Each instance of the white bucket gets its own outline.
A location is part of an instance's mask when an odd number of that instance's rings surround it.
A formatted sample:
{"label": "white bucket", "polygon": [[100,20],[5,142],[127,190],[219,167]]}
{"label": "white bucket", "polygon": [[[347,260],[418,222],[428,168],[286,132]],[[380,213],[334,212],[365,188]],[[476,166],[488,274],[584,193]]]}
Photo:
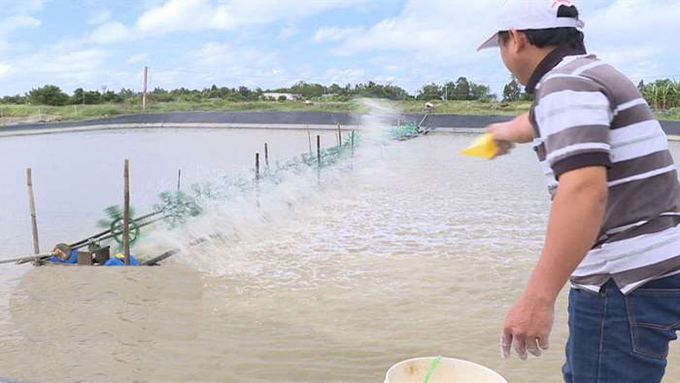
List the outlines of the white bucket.
{"label": "white bucket", "polygon": [[[441,360],[434,369],[429,379],[429,383],[508,383],[501,375],[486,367],[470,362],[462,360],[450,358],[441,358]],[[436,357],[426,357],[407,360],[394,365],[388,371],[385,379],[385,383],[422,383],[435,358]]]}

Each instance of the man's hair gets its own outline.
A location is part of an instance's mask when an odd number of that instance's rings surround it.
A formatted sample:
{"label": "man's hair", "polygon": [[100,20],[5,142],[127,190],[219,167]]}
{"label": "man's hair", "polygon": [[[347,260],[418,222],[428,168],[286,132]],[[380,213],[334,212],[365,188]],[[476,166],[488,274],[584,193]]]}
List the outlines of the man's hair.
{"label": "man's hair", "polygon": [[64,243],[61,243],[54,246],[54,249],[58,249],[65,253],[67,256],[70,255],[71,250],[70,246]]}
{"label": "man's hair", "polygon": [[[530,44],[540,48],[548,46],[555,46],[564,44],[568,44],[571,48],[575,49],[582,45],[584,41],[584,34],[576,28],[572,27],[560,27],[557,28],[521,30],[527,37]],[[559,7],[557,16],[567,18],[578,18],[579,14],[578,9],[574,6],[567,6],[563,5]],[[509,31],[500,31],[499,38],[504,45],[509,39]]]}

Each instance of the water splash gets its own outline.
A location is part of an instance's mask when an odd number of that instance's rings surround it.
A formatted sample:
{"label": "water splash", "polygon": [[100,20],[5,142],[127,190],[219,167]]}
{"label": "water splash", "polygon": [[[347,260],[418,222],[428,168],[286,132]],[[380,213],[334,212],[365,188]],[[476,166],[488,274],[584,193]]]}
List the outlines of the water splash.
{"label": "water splash", "polygon": [[[205,207],[203,215],[190,221],[180,231],[156,230],[139,247],[144,252],[161,252],[169,247],[183,249],[178,259],[213,277],[234,277],[247,279],[253,283],[305,285],[328,278],[329,270],[322,270],[317,261],[324,257],[324,269],[330,264],[342,269],[342,257],[336,256],[344,250],[322,245],[333,241],[333,234],[351,238],[352,233],[342,233],[342,222],[332,222],[336,219],[323,211],[329,208],[329,200],[342,199],[358,186],[352,183],[362,179],[375,179],[374,175],[385,176],[387,159],[399,149],[390,138],[389,131],[401,115],[389,103],[375,100],[360,100],[370,111],[362,118],[358,135],[360,143],[353,151],[345,150],[334,165],[320,170],[315,166],[298,161],[296,166],[280,166],[273,177],[265,177],[256,183],[252,171],[245,171],[237,177],[212,179],[194,187],[205,197],[201,202]],[[334,278],[347,279],[354,278],[362,272],[346,270],[344,274],[333,270]],[[199,246],[187,246],[198,239],[210,239]]]}

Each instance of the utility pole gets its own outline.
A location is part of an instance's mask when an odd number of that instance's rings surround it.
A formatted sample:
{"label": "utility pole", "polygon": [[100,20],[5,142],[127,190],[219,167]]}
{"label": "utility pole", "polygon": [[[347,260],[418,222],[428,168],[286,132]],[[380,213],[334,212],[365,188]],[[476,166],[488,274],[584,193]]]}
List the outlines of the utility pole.
{"label": "utility pole", "polygon": [[144,79],[143,92],[143,96],[142,101],[143,111],[146,111],[147,88],[148,86],[148,66],[144,66]]}

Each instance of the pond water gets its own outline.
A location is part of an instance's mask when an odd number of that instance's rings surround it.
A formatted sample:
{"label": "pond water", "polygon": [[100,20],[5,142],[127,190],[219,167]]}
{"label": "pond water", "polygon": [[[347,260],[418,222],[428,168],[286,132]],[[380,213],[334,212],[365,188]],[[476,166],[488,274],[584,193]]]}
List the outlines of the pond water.
{"label": "pond water", "polygon": [[[498,345],[500,328],[507,309],[520,294],[541,248],[549,203],[543,176],[530,148],[518,147],[513,155],[490,163],[457,155],[474,137],[439,132],[406,142],[363,141],[355,157],[323,171],[319,179],[316,170],[284,178],[276,185],[263,184],[258,192],[211,203],[207,213],[178,230],[158,229],[144,238],[135,251],[154,254],[179,246],[186,250],[159,268],[60,268],[5,265],[0,268],[0,377],[17,381],[57,382],[75,381],[378,382],[392,364],[412,357],[442,355],[479,362],[503,374],[511,382],[559,382],[566,331],[566,297],[560,296],[551,350],[541,358],[500,360]],[[94,231],[105,206],[122,202],[122,159],[131,159],[133,204],[143,213],[156,201],[158,192],[175,188],[177,169],[182,168],[184,185],[229,176],[251,178],[254,154],[269,142],[272,161],[284,161],[309,150],[307,131],[191,130],[150,130],[144,131],[84,133],[0,139],[0,163],[2,214],[0,225],[0,255],[31,255],[30,229],[25,187],[25,167],[33,167],[42,249],[55,242],[75,240]],[[672,350],[666,382],[680,381],[680,355]],[[219,238],[201,246],[186,247],[192,240],[218,234]],[[324,132],[321,142],[331,146],[335,141],[333,132]],[[672,153],[679,159],[680,145],[671,143]]]}

